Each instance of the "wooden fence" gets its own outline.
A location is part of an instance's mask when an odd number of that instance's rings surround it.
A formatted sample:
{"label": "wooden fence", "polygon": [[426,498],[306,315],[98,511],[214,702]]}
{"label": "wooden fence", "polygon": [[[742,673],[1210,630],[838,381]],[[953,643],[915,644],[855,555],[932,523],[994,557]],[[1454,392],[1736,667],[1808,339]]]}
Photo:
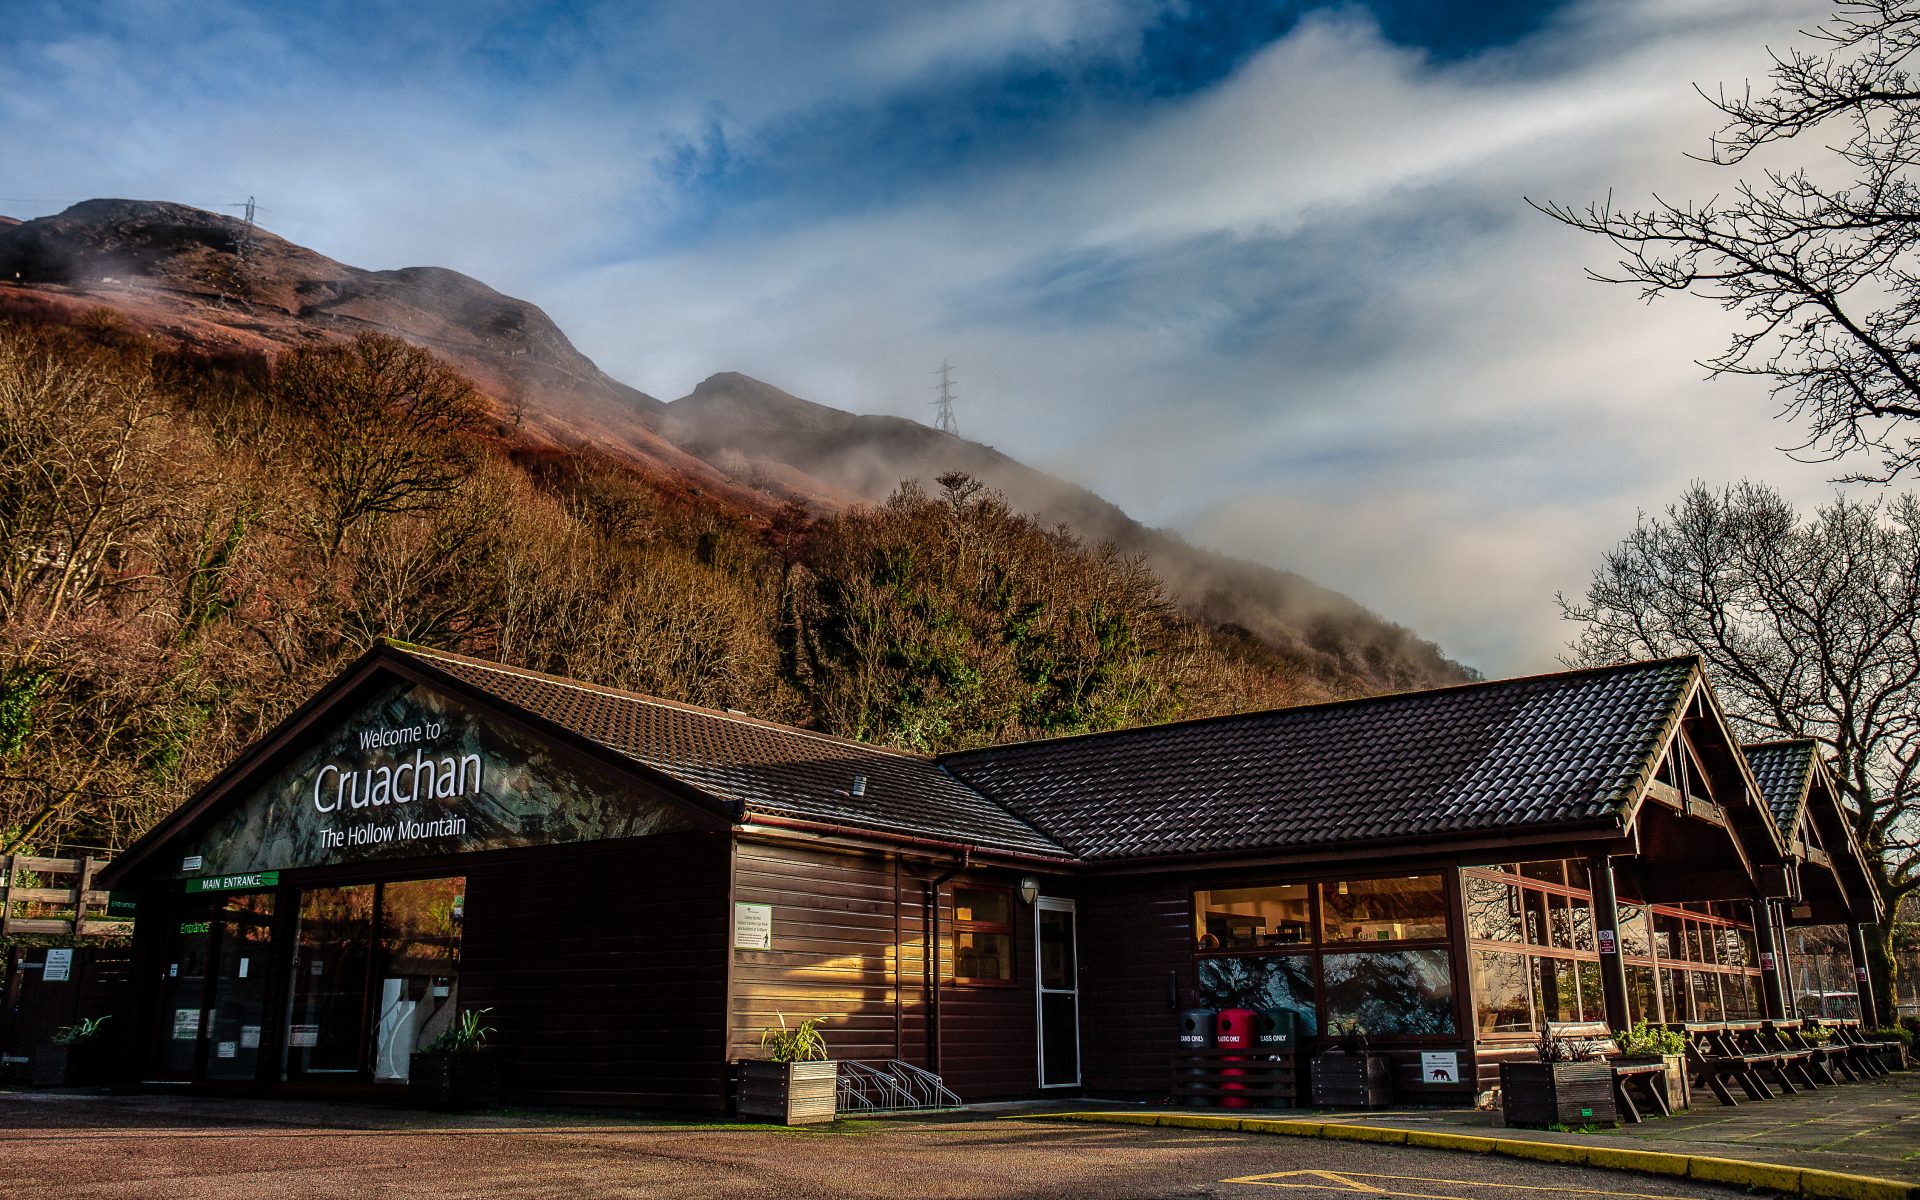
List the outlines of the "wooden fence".
{"label": "wooden fence", "polygon": [[90,857],[68,858],[0,855],[0,935],[35,934],[87,937],[123,935],[131,930],[130,913],[114,913],[110,893],[94,888],[95,878],[110,860]]}

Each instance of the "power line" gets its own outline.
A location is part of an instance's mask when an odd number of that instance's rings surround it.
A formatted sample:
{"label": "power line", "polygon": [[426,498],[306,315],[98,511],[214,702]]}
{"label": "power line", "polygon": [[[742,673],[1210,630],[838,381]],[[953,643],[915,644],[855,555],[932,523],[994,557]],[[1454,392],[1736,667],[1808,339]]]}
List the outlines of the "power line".
{"label": "power line", "polygon": [[941,431],[956,436],[960,435],[952,404],[957,396],[952,380],[952,368],[947,361],[943,360],[939,373],[940,381],[937,387],[940,396],[931,405],[937,409],[935,427]]}

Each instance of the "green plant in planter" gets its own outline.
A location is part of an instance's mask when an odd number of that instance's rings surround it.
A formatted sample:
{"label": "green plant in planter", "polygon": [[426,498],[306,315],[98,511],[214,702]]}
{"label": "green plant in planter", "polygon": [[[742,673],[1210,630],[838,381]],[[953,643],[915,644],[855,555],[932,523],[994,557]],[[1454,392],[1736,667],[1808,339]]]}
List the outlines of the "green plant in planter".
{"label": "green plant in planter", "polygon": [[1800,1035],[1803,1041],[1810,1045],[1819,1046],[1828,1044],[1834,1038],[1834,1031],[1826,1026],[1809,1024],[1801,1028]]}
{"label": "green plant in planter", "polygon": [[110,1018],[110,1014],[94,1018],[83,1018],[77,1023],[61,1027],[52,1036],[50,1040],[54,1045],[65,1046],[73,1046],[83,1044],[90,1041],[99,1035],[102,1025]]}
{"label": "green plant in planter", "polygon": [[827,1060],[829,1056],[825,1042],[819,1028],[824,1018],[814,1017],[789,1027],[782,1012],[779,1026],[763,1029],[760,1038],[760,1046],[767,1051],[769,1062],[786,1063]]}
{"label": "green plant in planter", "polygon": [[462,1054],[479,1052],[485,1048],[488,1037],[497,1031],[492,1027],[482,1025],[480,1019],[490,1008],[464,1010],[458,1019],[447,1026],[427,1047],[428,1052]]}
{"label": "green plant in planter", "polygon": [[1663,1027],[1650,1025],[1645,1019],[1640,1019],[1628,1030],[1614,1032],[1614,1039],[1622,1054],[1630,1057],[1655,1056],[1663,1057],[1685,1055],[1686,1039],[1681,1033]]}

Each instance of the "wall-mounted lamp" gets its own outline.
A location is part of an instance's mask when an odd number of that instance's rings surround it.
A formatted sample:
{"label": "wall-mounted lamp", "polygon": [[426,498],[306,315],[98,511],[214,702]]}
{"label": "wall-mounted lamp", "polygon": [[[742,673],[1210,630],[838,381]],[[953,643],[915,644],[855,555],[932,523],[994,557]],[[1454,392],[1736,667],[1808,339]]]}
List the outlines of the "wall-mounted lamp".
{"label": "wall-mounted lamp", "polygon": [[1040,882],[1036,877],[1028,875],[1022,877],[1018,884],[1018,893],[1023,902],[1031,906],[1036,900],[1040,891]]}

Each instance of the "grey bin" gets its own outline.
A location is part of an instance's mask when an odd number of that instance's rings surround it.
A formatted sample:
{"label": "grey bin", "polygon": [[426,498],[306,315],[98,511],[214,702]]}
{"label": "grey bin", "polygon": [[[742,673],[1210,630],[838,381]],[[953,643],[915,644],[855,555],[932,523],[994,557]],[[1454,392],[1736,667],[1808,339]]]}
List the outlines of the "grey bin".
{"label": "grey bin", "polygon": [[1291,1052],[1298,1048],[1298,1016],[1294,1010],[1286,1008],[1257,1009],[1254,1044],[1257,1049],[1269,1052]]}

